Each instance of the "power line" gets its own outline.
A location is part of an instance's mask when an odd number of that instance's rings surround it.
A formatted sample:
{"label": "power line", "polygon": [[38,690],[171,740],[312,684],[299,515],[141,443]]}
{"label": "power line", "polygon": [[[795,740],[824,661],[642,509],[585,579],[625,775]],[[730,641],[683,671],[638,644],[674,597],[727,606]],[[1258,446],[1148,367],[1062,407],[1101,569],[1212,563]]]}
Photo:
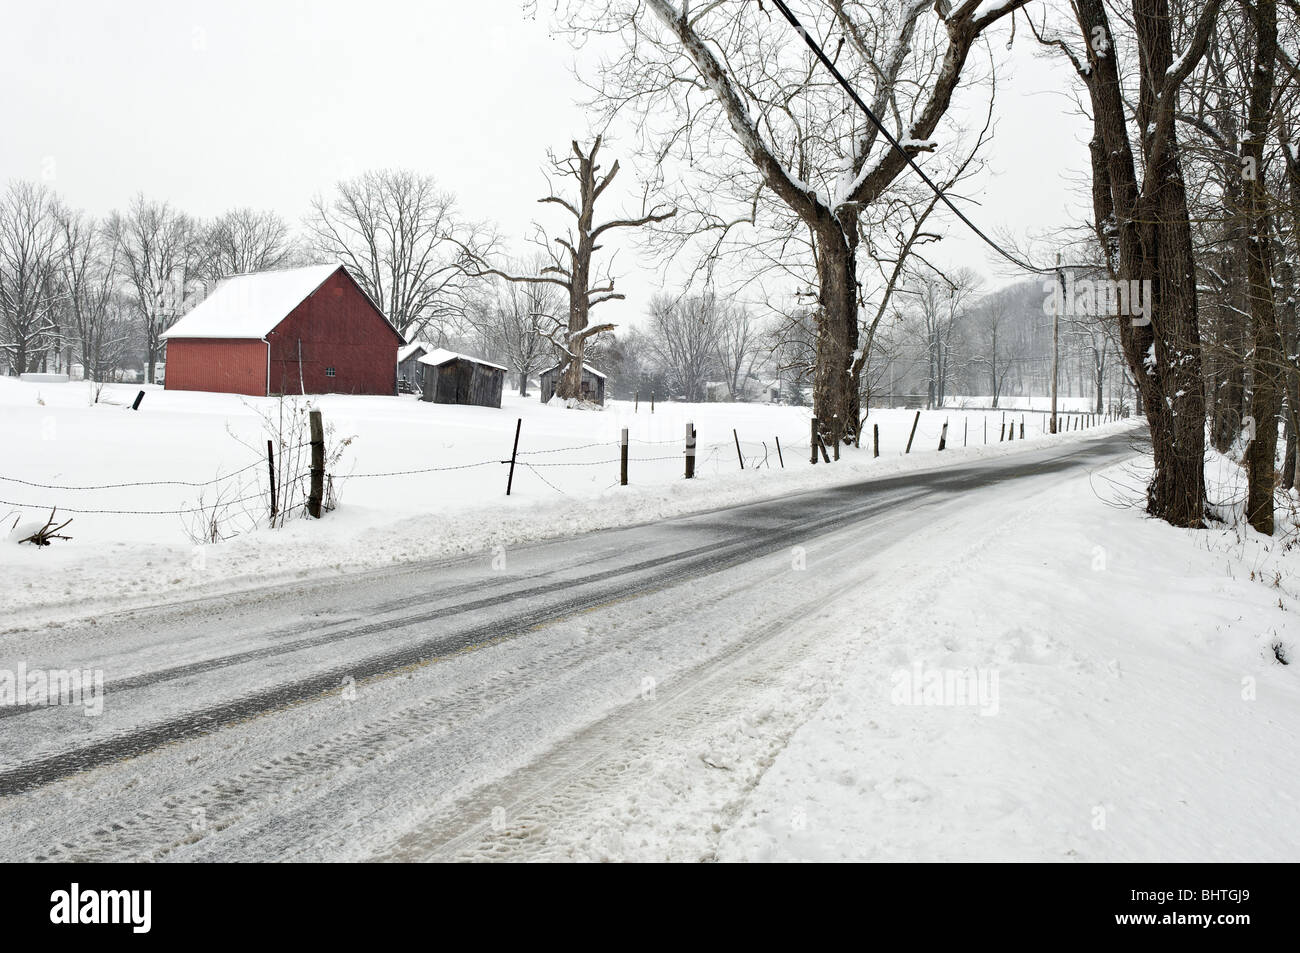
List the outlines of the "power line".
{"label": "power line", "polygon": [[988,236],[949,199],[947,195],[925,172],[854,90],[783,0],[773,0],[774,4],[802,37],[807,45],[840,85],[896,151],[900,153],[915,172],[934,193],[959,219],[990,247],[999,253],[1002,257],[1023,269],[1038,274],[1056,274],[1056,269],[1036,267],[1009,252]]}

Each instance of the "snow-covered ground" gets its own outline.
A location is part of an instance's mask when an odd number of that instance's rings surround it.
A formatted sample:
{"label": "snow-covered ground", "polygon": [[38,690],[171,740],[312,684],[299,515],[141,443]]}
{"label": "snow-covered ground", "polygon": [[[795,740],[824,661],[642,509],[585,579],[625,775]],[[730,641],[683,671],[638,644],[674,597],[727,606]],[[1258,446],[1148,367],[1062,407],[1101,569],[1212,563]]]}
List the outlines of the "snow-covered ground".
{"label": "snow-covered ground", "polygon": [[[937,447],[943,423],[949,421],[947,458],[1017,451],[1021,442],[999,443],[1004,413],[957,409],[921,413],[911,455],[903,457],[915,412],[901,409],[873,412],[870,421],[880,427],[881,458],[874,459],[869,448],[847,452],[851,465],[808,466],[808,409],[756,404],[640,404],[614,400],[603,412],[569,410],[508,394],[502,409],[437,405],[404,398],[324,396],[314,400],[336,439],[350,438],[332,472],[341,506],[318,523],[295,518],[282,530],[254,529],[259,514],[265,523],[266,469],[261,449],[270,435],[263,420],[306,402],[147,388],[140,410],[130,411],[137,385],[107,385],[97,396],[89,383],[39,384],[0,377],[0,571],[6,575],[0,609],[13,624],[24,611],[45,607],[49,614],[84,614],[109,605],[144,604],[175,595],[228,590],[281,578],[364,569],[655,519],[901,469],[938,464]],[[146,514],[209,506],[219,495],[248,501],[231,509],[239,536],[215,545],[199,542],[201,513]],[[72,538],[42,549],[13,543],[34,522],[41,523],[52,505],[73,521],[66,531]],[[682,480],[685,423],[693,422],[699,435],[697,480]],[[1007,419],[1024,423],[1025,447],[1044,439],[1045,415],[1012,413]],[[624,426],[631,432],[630,487],[618,487],[619,435]],[[519,461],[510,498],[505,467],[518,418],[523,418]],[[740,472],[735,443],[738,436],[747,469]]]}
{"label": "snow-covered ground", "polygon": [[[935,571],[902,599],[873,600],[871,618],[852,625],[839,681],[818,713],[801,725],[759,784],[718,852],[721,859],[1059,860],[1136,861],[1295,861],[1300,858],[1300,763],[1293,740],[1300,717],[1300,684],[1294,664],[1300,644],[1300,568],[1287,543],[1241,530],[1184,531],[1144,518],[1139,505],[1117,509],[1112,503],[1142,500],[1141,468],[1126,466],[1062,484],[988,529],[975,558],[937,558]],[[974,669],[993,698],[954,705],[930,680]],[[1228,472],[1211,466],[1212,492],[1224,497]]]}
{"label": "snow-covered ground", "polygon": [[[1300,580],[1287,539],[1267,540],[1235,525],[1187,532],[1144,518],[1138,426],[1123,424],[1046,440],[875,460],[860,454],[838,466],[705,474],[699,483],[605,489],[554,501],[525,494],[494,509],[434,511],[400,525],[458,526],[470,548],[473,519],[530,520],[538,533],[559,535],[566,514],[639,526],[569,541],[504,548],[509,565],[485,557],[314,583],[292,582],[243,597],[0,632],[0,660],[105,670],[109,688],[100,718],[61,708],[16,714],[4,729],[4,784],[28,761],[117,737],[325,673],[341,686],[158,747],[6,797],[0,856],[100,859],[802,859],[1297,860],[1300,850],[1294,729],[1300,708],[1294,665]],[[906,472],[909,478],[741,509],[713,510],[723,502]],[[329,543],[329,520],[259,535],[299,552]],[[1215,457],[1209,469],[1214,499],[1231,510],[1233,464]],[[355,539],[381,545],[397,522],[378,505]],[[370,657],[411,647],[417,662],[392,669],[367,668]],[[739,417],[744,408],[690,408],[703,435],[708,411]],[[272,545],[233,542],[255,561]],[[753,408],[753,422],[788,413],[791,409]],[[659,519],[677,507],[702,511],[689,519]],[[541,434],[550,410],[524,416]],[[574,430],[559,430],[556,444],[575,443]],[[798,515],[829,512],[818,527]]]}
{"label": "snow-covered ground", "polygon": [[[886,563],[865,563],[871,581],[809,616],[765,660],[706,686],[690,703],[711,717],[647,720],[568,785],[512,807],[510,819],[450,856],[504,859],[796,861],[1291,861],[1300,860],[1300,762],[1293,743],[1300,705],[1296,658],[1300,578],[1288,548],[1235,528],[1192,533],[1143,518],[1141,464],[1125,464],[1018,495],[1014,485],[985,495],[966,516],[945,508],[941,525],[891,545]],[[411,836],[392,856],[421,857],[421,838]],[[1003,516],[989,520],[1001,497]]]}

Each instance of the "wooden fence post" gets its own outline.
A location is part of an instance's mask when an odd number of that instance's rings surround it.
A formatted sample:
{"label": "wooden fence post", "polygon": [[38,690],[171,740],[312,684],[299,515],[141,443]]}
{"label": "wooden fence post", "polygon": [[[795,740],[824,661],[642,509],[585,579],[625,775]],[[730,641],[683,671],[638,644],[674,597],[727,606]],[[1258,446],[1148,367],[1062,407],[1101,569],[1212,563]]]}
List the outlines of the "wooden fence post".
{"label": "wooden fence post", "polygon": [[324,460],[325,454],[322,416],[319,410],[311,410],[309,416],[311,456],[310,489],[307,505],[309,515],[316,519],[321,517],[324,477]]}
{"label": "wooden fence post", "polygon": [[1020,438],[1023,440],[1025,437],[1025,421],[1023,413],[1022,418],[1020,426]]}
{"label": "wooden fence post", "polygon": [[779,440],[779,435],[776,435],[775,438],[776,448],[778,453],[778,457],[781,468],[784,469],[783,457]]}
{"label": "wooden fence post", "polygon": [[737,431],[733,427],[733,438],[735,443],[741,471],[745,469],[744,461],[739,444]]}
{"label": "wooden fence post", "polygon": [[946,442],[948,427],[948,420],[945,419],[941,432],[938,449],[942,451],[946,449]]}
{"label": "wooden fence post", "polygon": [[1005,411],[1002,414],[999,442],[1005,441],[1006,437],[1006,416]]}
{"label": "wooden fence post", "polygon": [[628,466],[629,444],[629,432],[627,428],[623,428],[621,434],[621,457],[620,480],[622,486],[628,486]]}
{"label": "wooden fence post", "polygon": [[910,450],[919,421],[920,411],[918,410],[915,414],[913,424],[909,436],[905,452],[905,454],[910,454]]}
{"label": "wooden fence post", "polygon": [[685,444],[685,479],[694,479],[696,456],[696,434],[693,423],[686,423]]}
{"label": "wooden fence post", "polygon": [[873,456],[879,458],[879,428],[878,424],[873,424]]}
{"label": "wooden fence post", "polygon": [[963,447],[967,447],[968,433],[968,417],[963,417]]}
{"label": "wooden fence post", "polygon": [[518,418],[516,430],[509,467],[508,479],[506,495],[511,495],[513,476],[515,469],[519,439],[522,423],[522,418]]}
{"label": "wooden fence post", "polygon": [[655,394],[652,389],[650,396],[650,411],[653,415],[655,407]]}
{"label": "wooden fence post", "polygon": [[131,409],[137,411],[145,396],[145,391],[140,390],[137,395],[132,405]]}
{"label": "wooden fence post", "polygon": [[273,525],[278,513],[278,508],[275,477],[275,473],[273,441],[270,439],[267,440],[267,455],[269,482],[270,517]]}
{"label": "wooden fence post", "polygon": [[811,425],[810,434],[810,462],[814,465],[818,464],[817,452],[818,436],[817,432],[818,428],[818,421],[816,417],[812,417],[810,424]]}

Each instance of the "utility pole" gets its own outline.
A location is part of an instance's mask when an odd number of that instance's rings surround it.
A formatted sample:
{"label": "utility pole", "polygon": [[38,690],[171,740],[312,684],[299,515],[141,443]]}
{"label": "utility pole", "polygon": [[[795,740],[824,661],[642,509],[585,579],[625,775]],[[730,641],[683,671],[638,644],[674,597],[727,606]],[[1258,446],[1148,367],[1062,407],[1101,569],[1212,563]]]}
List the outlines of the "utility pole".
{"label": "utility pole", "polygon": [[1061,294],[1053,309],[1053,345],[1051,387],[1051,405],[1050,432],[1055,435],[1058,431],[1057,416],[1057,389],[1059,346],[1059,322],[1060,312],[1064,306],[1066,290],[1064,272],[1061,266],[1061,257],[1058,251],[1057,256],[1057,272],[1061,290]]}

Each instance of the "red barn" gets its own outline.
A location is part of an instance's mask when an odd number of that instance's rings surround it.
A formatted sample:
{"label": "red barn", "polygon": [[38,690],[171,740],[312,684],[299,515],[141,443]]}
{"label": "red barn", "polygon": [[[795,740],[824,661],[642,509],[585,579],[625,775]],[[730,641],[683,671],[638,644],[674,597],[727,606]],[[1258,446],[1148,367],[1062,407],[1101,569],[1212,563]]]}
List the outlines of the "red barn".
{"label": "red barn", "polygon": [[257,396],[304,393],[397,394],[396,354],[404,339],[341,264],[331,264],[234,276],[220,282],[207,298],[162,335],[167,342],[165,389],[211,391]]}

